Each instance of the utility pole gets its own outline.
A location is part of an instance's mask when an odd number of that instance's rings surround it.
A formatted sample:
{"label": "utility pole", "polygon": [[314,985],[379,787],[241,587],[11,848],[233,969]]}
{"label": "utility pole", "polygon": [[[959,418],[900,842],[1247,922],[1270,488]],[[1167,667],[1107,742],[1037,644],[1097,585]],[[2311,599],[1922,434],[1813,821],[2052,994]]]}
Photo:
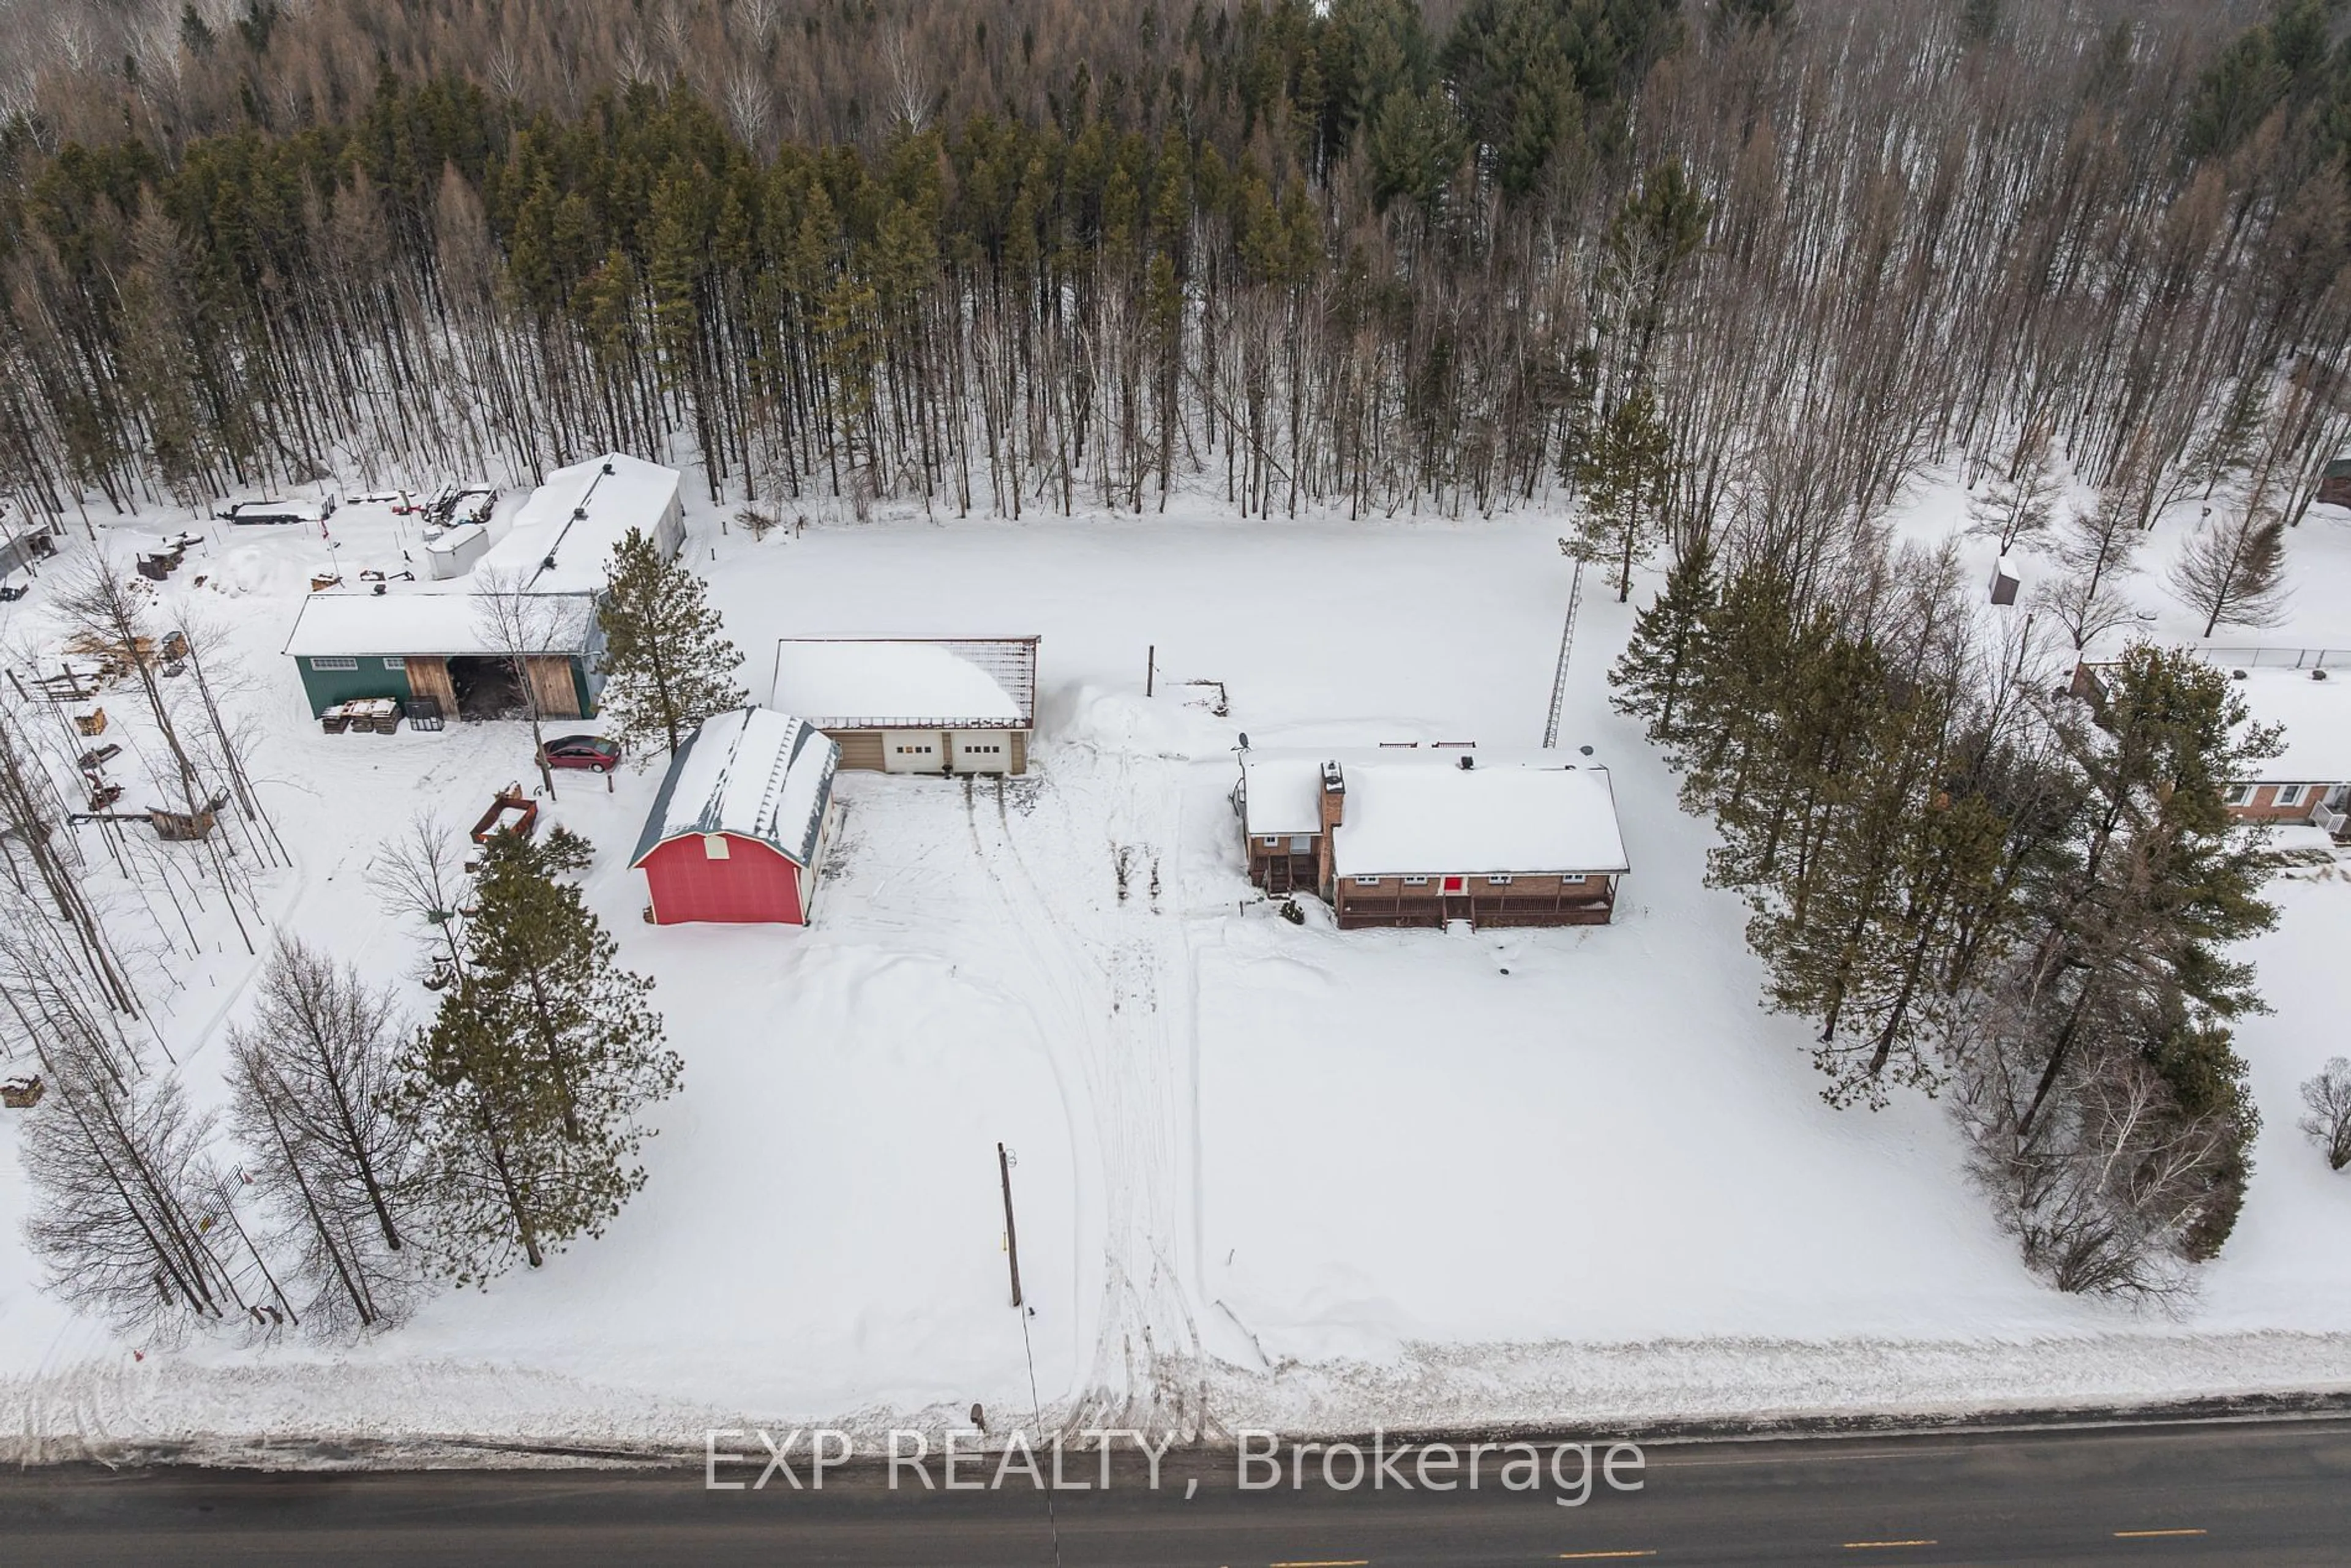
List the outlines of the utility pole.
{"label": "utility pole", "polygon": [[1146,665],[1146,698],[1151,697],[1154,694],[1155,680],[1155,644],[1148,645]]}
{"label": "utility pole", "polygon": [[1018,1259],[1017,1236],[1012,1194],[1009,1179],[1009,1158],[1004,1145],[999,1141],[998,1147],[1005,1217],[1006,1239],[1012,1305],[1017,1310],[1024,1306]]}

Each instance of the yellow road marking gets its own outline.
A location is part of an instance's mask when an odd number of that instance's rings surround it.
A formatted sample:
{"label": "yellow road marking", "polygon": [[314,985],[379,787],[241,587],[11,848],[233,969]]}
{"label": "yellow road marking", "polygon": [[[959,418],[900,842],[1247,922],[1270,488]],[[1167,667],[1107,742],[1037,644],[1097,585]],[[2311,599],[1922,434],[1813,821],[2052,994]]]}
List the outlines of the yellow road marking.
{"label": "yellow road marking", "polygon": [[1937,1545],[1938,1542],[1932,1539],[1911,1539],[1907,1540],[1863,1541],[1842,1543],[1844,1550],[1921,1547]]}
{"label": "yellow road marking", "polygon": [[1564,1552],[1559,1554],[1560,1560],[1615,1560],[1651,1557],[1656,1555],[1656,1551],[1653,1550],[1641,1550],[1594,1551]]}
{"label": "yellow road marking", "polygon": [[2116,1539],[2143,1539],[2202,1536],[2208,1533],[2204,1529],[2171,1529],[2126,1531],[2116,1531],[2112,1533]]}

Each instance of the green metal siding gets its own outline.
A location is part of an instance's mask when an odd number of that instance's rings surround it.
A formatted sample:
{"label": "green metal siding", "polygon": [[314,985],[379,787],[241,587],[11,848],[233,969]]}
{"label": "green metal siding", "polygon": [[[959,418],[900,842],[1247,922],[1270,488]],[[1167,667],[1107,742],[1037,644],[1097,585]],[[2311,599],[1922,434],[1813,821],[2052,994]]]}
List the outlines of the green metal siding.
{"label": "green metal siding", "polygon": [[355,658],[356,669],[318,668],[321,663],[332,665],[336,661],[297,656],[295,663],[315,717],[328,707],[346,701],[388,697],[407,701],[413,694],[404,668],[387,668],[383,656],[365,655]]}

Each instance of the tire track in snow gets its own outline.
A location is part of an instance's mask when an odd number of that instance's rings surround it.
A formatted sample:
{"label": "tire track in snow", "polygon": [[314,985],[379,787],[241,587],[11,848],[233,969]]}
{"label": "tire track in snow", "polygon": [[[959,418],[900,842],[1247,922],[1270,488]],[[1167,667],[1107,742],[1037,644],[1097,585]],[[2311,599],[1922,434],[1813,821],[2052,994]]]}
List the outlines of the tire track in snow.
{"label": "tire track in snow", "polygon": [[[1135,869],[1175,864],[1181,794],[1175,767],[1139,770],[1133,755],[1081,745],[1060,749],[1050,771],[997,789],[994,853],[973,814],[974,848],[1004,897],[1008,920],[1067,1031],[1052,1047],[1074,1051],[1093,1123],[1101,1168],[1102,1286],[1092,1369],[1065,1421],[1069,1428],[1113,1426],[1196,1435],[1203,1420],[1198,1392],[1168,1377],[1167,1368],[1197,1364],[1198,1334],[1177,1253],[1189,1225],[1183,1166],[1192,1144],[1183,1122],[1190,1061],[1169,1015],[1178,1006],[1188,1018],[1189,980],[1180,928],[1134,890],[1119,900],[1102,874],[1125,848]],[[1022,837],[1036,845],[1066,845],[1065,861],[1040,877]],[[1015,832],[1013,800],[1047,826],[1032,835]],[[1102,862],[1092,862],[1085,846],[1099,841],[1106,849]]]}

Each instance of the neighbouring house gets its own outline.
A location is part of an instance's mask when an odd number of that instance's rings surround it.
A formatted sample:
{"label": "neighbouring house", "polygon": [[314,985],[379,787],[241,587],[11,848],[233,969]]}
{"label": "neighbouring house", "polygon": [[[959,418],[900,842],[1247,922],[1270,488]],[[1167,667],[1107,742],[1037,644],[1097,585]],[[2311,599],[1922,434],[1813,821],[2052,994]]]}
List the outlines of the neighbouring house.
{"label": "neighbouring house", "polygon": [[1038,637],[995,638],[909,639],[852,637],[780,639],[771,681],[770,706],[804,716],[841,746],[842,768],[900,773],[1025,773],[1036,705]]}
{"label": "neighbouring house", "polygon": [[2281,756],[2261,764],[2254,777],[2231,780],[2225,798],[2231,814],[2239,820],[2284,823],[2310,823],[2342,837],[2351,826],[2351,674],[2315,669],[2254,669],[2244,671],[2236,684],[2255,723],[2282,727],[2285,748]]}
{"label": "neighbouring house", "polygon": [[2339,457],[2326,464],[2314,499],[2319,502],[2351,508],[2351,457]]}
{"label": "neighbouring house", "polygon": [[1603,924],[1611,920],[1619,878],[1629,873],[1607,770],[1559,751],[1488,753],[1470,748],[1378,747],[1339,750],[1244,749],[1235,804],[1241,820],[1251,882],[1271,894],[1312,891],[1332,905],[1340,927],[1439,926],[1459,919],[1479,927]]}
{"label": "neighbouring house", "polygon": [[832,786],[841,750],[819,730],[801,719],[768,708],[747,707],[716,716],[703,723],[673,758],[630,862],[645,873],[653,923],[758,923],[807,925],[812,915],[822,862],[833,827]]}
{"label": "neighbouring house", "polygon": [[[426,542],[428,582],[315,592],[306,599],[284,652],[293,658],[315,716],[338,703],[373,698],[433,702],[443,716],[487,718],[509,715],[526,706],[519,680],[527,679],[540,716],[549,718],[593,717],[603,680],[595,668],[602,645],[595,612],[612,553],[632,528],[644,531],[668,558],[684,543],[678,471],[616,453],[552,472],[494,543],[481,523],[464,523]],[[482,597],[490,590],[519,592],[528,600],[529,645],[519,675]]]}

